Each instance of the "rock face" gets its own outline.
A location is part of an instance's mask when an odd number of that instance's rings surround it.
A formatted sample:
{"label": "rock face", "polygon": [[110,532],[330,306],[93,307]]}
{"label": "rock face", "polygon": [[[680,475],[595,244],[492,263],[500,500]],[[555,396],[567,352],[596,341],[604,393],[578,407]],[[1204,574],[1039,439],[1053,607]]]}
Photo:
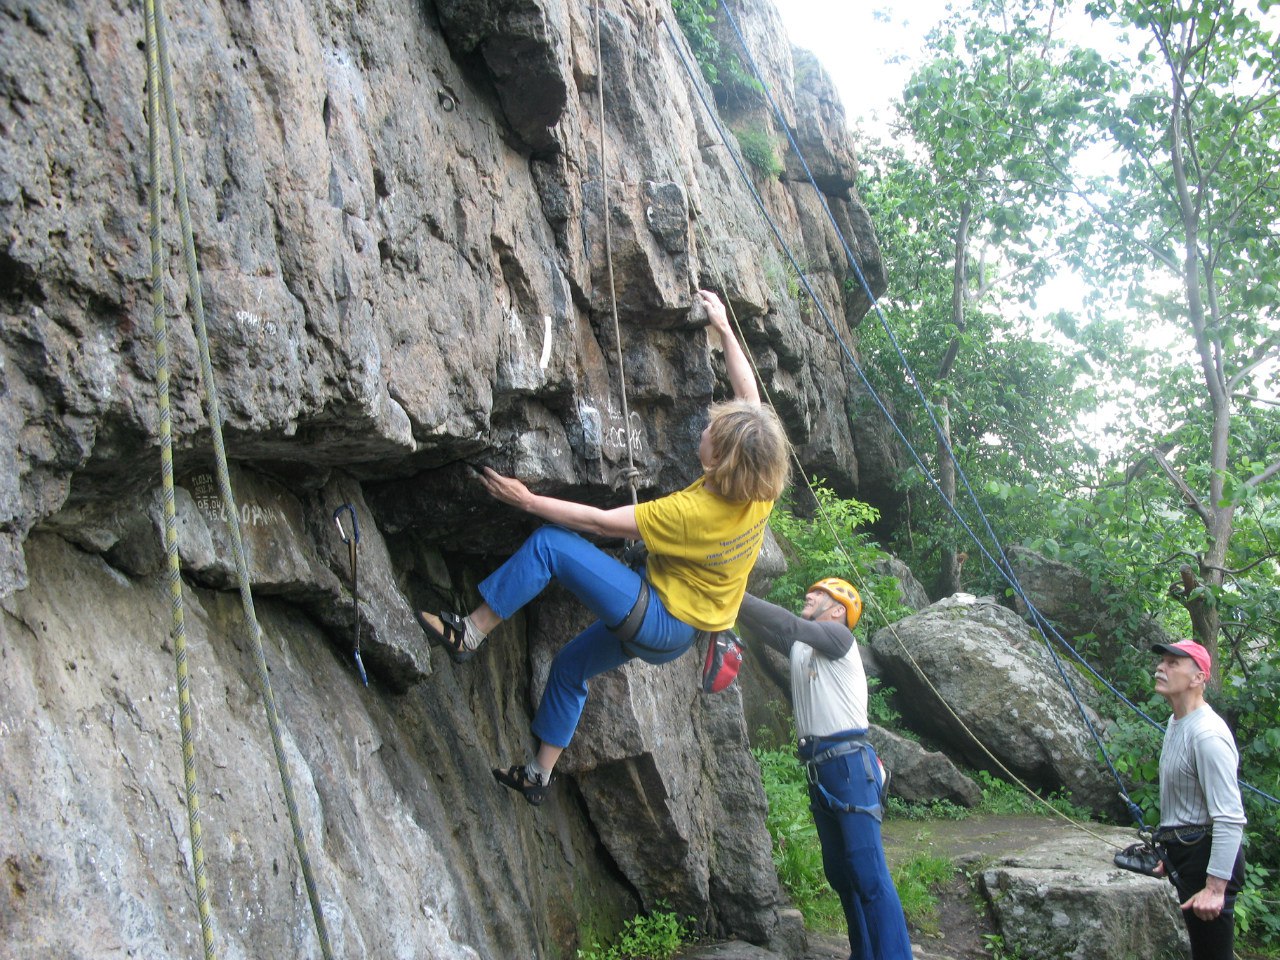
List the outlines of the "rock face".
{"label": "rock face", "polygon": [[[1076,802],[1095,811],[1120,814],[1114,782],[1108,779],[1088,730],[1042,644],[1015,613],[990,601],[958,594],[877,632],[871,642],[886,682],[898,690],[896,703],[905,723],[976,768],[1000,773],[983,746],[1020,778],[1041,791],[1068,790]],[[1084,685],[1079,675],[1071,676],[1078,690]],[[1095,727],[1099,720],[1085,707]]]}
{"label": "rock face", "polygon": [[[662,898],[707,931],[791,949],[799,933],[777,889],[737,701],[696,695],[693,657],[661,672],[633,666],[600,681],[552,802],[535,812],[493,783],[488,768],[524,756],[544,665],[582,616],[563,596],[547,595],[498,632],[478,660],[459,670],[426,647],[410,616],[415,604],[474,604],[476,583],[530,531],[529,521],[488,501],[469,471],[478,463],[517,473],[541,491],[615,505],[631,454],[646,498],[691,481],[706,403],[726,390],[690,296],[709,285],[725,293],[806,469],[870,500],[896,471],[880,426],[849,421],[859,393],[818,311],[800,302],[720,135],[666,32],[666,2],[602,0],[596,54],[594,4],[548,0],[466,0],[172,4],[168,37],[214,369],[236,500],[217,494],[194,330],[171,202],[163,202],[178,513],[208,865],[220,952],[229,957],[318,955],[265,736],[229,559],[227,521],[239,520],[323,910],[340,955],[546,958],[569,955],[582,936]],[[4,797],[0,935],[17,958],[119,954],[187,957],[197,953],[160,535],[157,378],[151,343],[143,22],[136,6],[97,0],[61,5],[19,0],[0,12],[0,651],[0,790]],[[843,293],[849,268],[822,206],[828,204],[877,292],[884,282],[867,215],[850,188],[854,165],[842,113],[819,69],[797,69],[770,6],[751,0],[735,8],[788,120],[803,136],[823,194],[787,175],[755,183],[847,343],[866,298]],[[358,604],[333,512],[347,503],[359,521]],[[350,657],[357,621],[372,684],[359,686]],[[759,105],[742,108],[778,137]]]}
{"label": "rock face", "polygon": [[[1172,886],[1167,882],[1121,870],[1111,863],[1112,850],[1085,834],[1051,842],[1005,859],[981,871],[979,887],[995,919],[1006,950],[1027,960],[1180,960],[1188,955],[1189,945]],[[1132,833],[1112,831],[1110,837],[1118,848],[1132,841]]]}
{"label": "rock face", "polygon": [[[1087,636],[1095,637],[1098,660],[1105,676],[1126,644],[1135,644],[1145,651],[1152,643],[1172,643],[1178,640],[1150,618],[1144,617],[1131,622],[1124,616],[1124,605],[1114,591],[1096,588],[1081,571],[1022,547],[1014,546],[1007,551],[1010,563],[1027,596],[1038,611],[1054,625],[1066,640]],[[1015,600],[1019,614],[1028,615],[1025,603],[1020,595]]]}

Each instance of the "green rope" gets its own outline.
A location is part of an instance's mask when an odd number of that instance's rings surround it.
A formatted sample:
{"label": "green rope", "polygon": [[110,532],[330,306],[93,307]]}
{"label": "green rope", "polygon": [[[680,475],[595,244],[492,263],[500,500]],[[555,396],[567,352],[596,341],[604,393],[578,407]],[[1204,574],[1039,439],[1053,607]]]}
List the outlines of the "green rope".
{"label": "green rope", "polygon": [[279,717],[270,681],[261,628],[256,618],[241,533],[239,516],[230,482],[226,453],[221,430],[221,418],[205,320],[201,288],[192,232],[185,172],[179,145],[180,131],[174,100],[163,0],[147,0],[148,16],[154,18],[157,53],[183,242],[183,257],[187,275],[204,384],[206,408],[216,460],[218,485],[223,504],[230,513],[228,525],[237,573],[241,602],[253,649],[257,675],[300,865],[322,953],[326,960],[332,960],[332,951],[285,755]]}
{"label": "green rope", "polygon": [[153,326],[159,411],[166,547],[181,736],[187,814],[197,905],[205,959],[214,960],[216,955],[206,875],[196,771],[180,561],[178,547],[173,471],[169,362],[164,304],[160,206],[159,90],[154,10],[149,2],[146,13],[146,44],[147,60],[150,232]]}

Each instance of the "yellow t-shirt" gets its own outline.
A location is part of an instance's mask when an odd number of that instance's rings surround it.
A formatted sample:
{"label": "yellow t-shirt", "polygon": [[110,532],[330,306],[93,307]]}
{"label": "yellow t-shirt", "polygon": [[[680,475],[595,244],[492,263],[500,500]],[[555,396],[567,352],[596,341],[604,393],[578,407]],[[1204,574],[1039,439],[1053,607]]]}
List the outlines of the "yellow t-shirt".
{"label": "yellow t-shirt", "polygon": [[716,631],[732,627],[746,588],[747,579],[762,545],[765,527],[773,506],[773,501],[733,502],[705,489],[703,476],[685,489],[662,498],[637,505],[635,511],[637,526],[649,553],[647,564],[648,579],[671,615],[701,630]]}

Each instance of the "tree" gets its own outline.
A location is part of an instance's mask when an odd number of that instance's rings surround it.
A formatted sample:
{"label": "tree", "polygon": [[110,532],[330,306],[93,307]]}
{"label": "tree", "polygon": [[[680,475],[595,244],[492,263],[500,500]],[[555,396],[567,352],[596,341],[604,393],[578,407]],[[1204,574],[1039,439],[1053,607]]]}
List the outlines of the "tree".
{"label": "tree", "polygon": [[[1086,398],[1074,390],[1076,365],[1025,320],[1031,303],[1053,269],[1049,239],[1056,234],[1070,190],[1065,172],[1092,132],[1083,119],[1105,94],[1110,74],[1099,54],[1068,47],[1053,36],[1055,5],[1029,0],[978,0],[973,10],[952,18],[929,37],[933,58],[916,72],[903,95],[899,144],[877,151],[870,181],[861,189],[875,220],[890,279],[894,322],[905,330],[904,349],[929,400],[936,425],[934,468],[944,500],[958,505],[953,450],[970,468],[982,463],[1000,479],[1022,482],[1030,474],[1053,475],[1048,444],[1068,433],[1071,415]],[[940,569],[935,591],[945,595],[961,589],[959,535],[950,522],[932,530],[947,537],[932,545]],[[873,331],[861,340],[892,391],[901,378],[897,353]],[[918,418],[917,440],[934,424]],[[904,397],[899,409],[918,407],[915,397]],[[996,370],[1010,375],[1006,381],[991,377]]]}
{"label": "tree", "polygon": [[1167,479],[1183,508],[1196,518],[1203,535],[1191,547],[1170,592],[1187,608],[1196,637],[1217,659],[1224,585],[1232,574],[1273,557],[1275,550],[1231,552],[1239,511],[1280,475],[1280,436],[1274,406],[1280,341],[1276,302],[1280,279],[1280,183],[1274,158],[1280,142],[1280,69],[1276,41],[1252,16],[1231,4],[1193,0],[1098,0],[1088,6],[1095,19],[1113,18],[1144,31],[1150,39],[1127,90],[1102,117],[1121,160],[1115,183],[1095,182],[1085,196],[1103,224],[1094,277],[1124,277],[1124,297],[1152,329],[1178,331],[1162,381],[1147,381],[1152,404],[1163,408],[1142,451]]}

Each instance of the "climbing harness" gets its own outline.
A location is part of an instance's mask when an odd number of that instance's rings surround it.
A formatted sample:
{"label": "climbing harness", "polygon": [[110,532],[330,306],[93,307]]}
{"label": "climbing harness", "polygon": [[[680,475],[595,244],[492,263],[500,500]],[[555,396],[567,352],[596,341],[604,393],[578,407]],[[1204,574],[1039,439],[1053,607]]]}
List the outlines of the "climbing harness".
{"label": "climbing harness", "polygon": [[633,657],[639,655],[632,650],[659,652],[641,644],[637,644],[634,639],[642,626],[650,600],[650,588],[647,580],[642,578],[639,593],[628,614],[617,624],[608,628],[619,641],[624,652]]}
{"label": "climbing harness", "polygon": [[[882,822],[888,779],[887,772],[866,737],[867,731],[858,731],[826,747],[823,737],[803,738],[800,742],[800,758],[805,770],[807,782],[821,798],[829,810],[840,813],[865,813]],[[862,806],[845,803],[829,792],[820,781],[820,768],[826,763],[854,753],[860,756],[867,782],[874,783],[876,779],[872,763],[874,758],[881,774],[881,783],[878,791],[877,802],[874,806]]]}
{"label": "climbing harness", "polygon": [[[351,582],[351,591],[353,607],[353,656],[361,682],[367,688],[368,679],[361,655],[360,638],[361,628],[359,606],[357,554],[360,536],[356,514],[352,504],[348,503],[338,507],[332,515],[343,541],[348,548]],[[349,512],[352,532],[349,538],[343,526],[342,516],[344,512]]]}
{"label": "climbing harness", "polygon": [[[307,892],[322,956],[332,960],[332,950],[302,827],[286,755],[259,624],[254,610],[249,574],[221,428],[222,423],[208,337],[192,228],[186,176],[180,148],[181,133],[174,98],[163,0],[146,0],[145,12],[148,53],[148,110],[152,207],[152,263],[153,307],[157,315],[156,326],[163,325],[161,245],[159,235],[159,158],[158,135],[162,96],[182,238],[182,249],[205,392],[205,405],[214,449],[220,495],[229,515],[228,525],[243,611],[251,642],[258,679],[304,884]],[[207,908],[200,913],[206,957],[213,956],[212,933],[206,921]],[[189,763],[188,716],[180,718],[184,728],[184,764]],[[203,885],[202,853],[196,867],[197,899]],[[191,828],[194,857],[199,839],[199,821],[193,819]],[[174,585],[171,561],[171,590],[180,590],[180,582]],[[188,798],[189,820],[193,814],[192,801]]]}

